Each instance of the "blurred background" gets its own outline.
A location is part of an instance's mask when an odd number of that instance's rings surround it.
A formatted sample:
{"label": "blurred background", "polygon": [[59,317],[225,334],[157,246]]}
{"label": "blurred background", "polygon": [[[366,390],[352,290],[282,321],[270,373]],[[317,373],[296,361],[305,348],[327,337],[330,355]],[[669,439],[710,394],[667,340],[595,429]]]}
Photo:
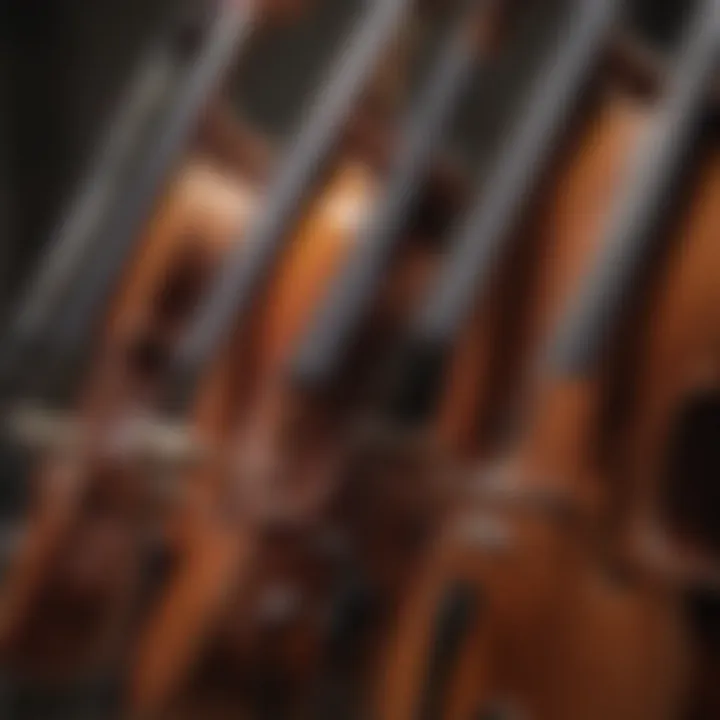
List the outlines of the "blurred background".
{"label": "blurred background", "polygon": [[[2,237],[0,261],[0,302],[7,303],[77,184],[106,125],[110,121],[118,96],[143,52],[168,22],[182,11],[183,3],[176,0],[3,0],[0,27],[0,90],[3,100],[0,115],[0,225]],[[280,133],[292,127],[294,112],[316,79],[323,60],[359,6],[358,0],[323,0],[307,20],[280,32],[271,33],[255,48],[251,62],[243,63],[231,89],[243,100],[244,112],[269,132]],[[547,0],[534,10],[520,46],[525,48],[518,62],[495,81],[499,103],[478,113],[471,100],[460,124],[461,147],[481,160],[484,149],[491,147],[506,101],[513,98],[527,70],[532,67],[548,33],[552,33],[560,0]],[[678,27],[678,8],[691,10],[692,0],[631,0],[629,10],[650,41],[663,46]]]}
{"label": "blurred background", "polygon": [[[4,0],[0,22],[0,285],[0,311],[6,312],[79,187],[114,118],[125,88],[150,49],[190,6],[201,4],[203,0]],[[308,100],[326,72],[328,62],[359,11],[367,4],[361,0],[316,0],[313,10],[296,22],[257,36],[222,91],[232,99],[231,107],[276,148],[292,133]],[[484,169],[492,167],[502,138],[514,118],[540,60],[557,44],[558,17],[566,13],[573,0],[525,0],[518,27],[499,61],[477,71],[477,80],[463,102],[446,151],[467,177],[484,178]],[[691,0],[627,0],[628,25],[642,41],[636,45],[653,63],[674,43],[683,18],[696,4]],[[412,95],[444,32],[443,13],[439,13],[412,65],[404,92]]]}

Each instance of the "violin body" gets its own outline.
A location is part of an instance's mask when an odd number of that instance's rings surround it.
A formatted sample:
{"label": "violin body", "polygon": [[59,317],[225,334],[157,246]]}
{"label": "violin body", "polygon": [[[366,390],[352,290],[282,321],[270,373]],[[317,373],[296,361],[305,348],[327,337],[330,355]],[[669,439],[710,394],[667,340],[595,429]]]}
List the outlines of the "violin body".
{"label": "violin body", "polygon": [[[503,381],[504,413],[521,413],[535,390],[532,362],[528,361],[543,343],[568,297],[572,297],[598,252],[604,213],[626,168],[627,153],[644,126],[647,111],[643,102],[611,86],[579,116],[580,131],[559,159],[548,186],[552,189],[541,193],[541,202],[527,224],[529,235],[522,249],[534,259],[525,277],[530,288],[514,317],[516,330],[511,348],[503,357],[526,359],[524,366],[517,359],[509,371],[507,361],[495,382],[488,382],[487,392]],[[484,570],[496,574],[503,569],[489,569],[496,564],[503,567],[489,538],[488,559],[483,559],[482,539],[475,549],[471,530],[476,515],[480,537],[486,509],[483,502],[473,499],[473,490],[466,490],[468,467],[484,462],[494,466],[508,439],[459,465],[450,465],[445,475],[454,473],[457,496],[439,531],[439,557],[429,556],[428,563],[431,568],[421,574],[424,589],[411,585],[408,594],[408,607],[401,611],[394,639],[389,647],[390,669],[386,669],[381,706],[387,708],[387,717],[410,717],[419,711],[418,703],[427,684],[425,663],[430,650],[419,651],[416,644],[426,631],[425,643],[429,643],[438,625],[426,614],[422,632],[417,625],[422,612],[435,613],[442,599],[436,583],[449,590],[456,584],[479,585],[478,598],[485,598],[494,583],[479,583]],[[524,524],[525,518],[506,517],[491,506],[487,511],[490,536],[497,521],[499,535],[513,537],[516,523]],[[544,544],[545,529],[535,528],[527,547]],[[482,487],[485,470],[472,470],[470,485]],[[561,426],[548,430],[548,439],[572,431]],[[476,674],[464,670],[468,682],[486,675],[475,666]],[[464,717],[475,709],[465,705],[450,717]],[[532,573],[514,569],[507,572],[529,579]],[[531,458],[526,466],[533,472],[539,459]],[[562,549],[569,542],[546,540]],[[526,634],[518,630],[518,642],[526,643]],[[532,612],[538,610],[539,601],[533,602]],[[528,591],[528,597],[535,597],[536,589]],[[526,562],[533,563],[531,549]],[[508,626],[518,626],[516,617]],[[485,600],[476,601],[483,608]]]}
{"label": "violin body", "polygon": [[[649,388],[643,400],[633,397],[649,414],[623,425],[636,463],[632,472],[597,452],[604,447],[600,407],[610,398],[607,372],[591,379],[572,377],[536,390],[537,411],[516,449],[469,473],[455,513],[448,518],[432,556],[401,617],[386,674],[391,681],[379,703],[389,717],[464,717],[505,712],[538,718],[604,717],[679,717],[694,696],[691,679],[697,670],[698,649],[689,632],[683,591],[712,567],[662,540],[663,531],[638,509],[636,492],[656,509],[655,494],[667,460],[667,434],[642,451],[637,439],[666,421],[666,434],[681,405],[663,405],[671,394],[693,393],[689,366],[707,356],[689,337],[713,346],[709,307],[699,310],[708,287],[700,278],[714,276],[712,253],[703,238],[711,225],[713,163],[710,159],[689,191],[690,205],[674,235],[677,250],[644,316],[648,334],[635,330],[655,351],[635,358],[640,388]],[[607,528],[615,528],[608,512],[629,501],[633,510],[628,514],[643,527],[646,555],[629,573],[615,554],[606,550]],[[647,373],[663,365],[666,378],[683,375],[685,391],[658,391],[661,376]],[[635,143],[649,113],[638,103],[629,127],[625,142]],[[555,252],[542,273],[567,272],[573,251]],[[610,137],[621,143],[622,103],[616,105],[616,131]],[[662,309],[665,302],[678,309],[676,329]],[[698,302],[696,315],[678,311],[683,302]],[[695,335],[694,318],[703,315],[710,323]],[[665,407],[665,412],[652,413],[650,395]],[[686,295],[680,290],[680,276],[687,278]],[[674,334],[682,324],[685,342]],[[561,289],[573,285],[567,273]],[[618,146],[618,159],[630,149]],[[690,271],[691,254],[699,261]],[[660,336],[669,342],[662,353]]]}
{"label": "violin body", "polygon": [[[145,506],[160,489],[148,487],[139,468],[115,463],[112,448],[91,447],[82,462],[51,456],[34,480],[37,491],[31,532],[5,584],[3,642],[30,629],[42,639],[55,636],[62,671],[70,670],[70,647],[90,666],[97,661],[92,650],[84,649],[77,632],[81,630],[90,648],[102,648],[100,627],[123,627],[114,613],[129,613],[128,598],[142,568],[135,560],[142,552],[137,544],[147,523]],[[90,376],[81,404],[88,422],[101,424],[105,418],[125,417],[127,423],[152,407],[158,380],[164,372],[168,350],[211,269],[220,259],[237,226],[251,213],[254,191],[247,182],[221,174],[207,160],[191,161],[175,181],[150,228],[109,315],[106,330],[98,345],[96,370]],[[90,607],[106,606],[109,617],[99,616],[95,627],[82,615],[81,627],[71,625],[61,612],[65,593],[70,614],[88,603]],[[59,611],[56,619],[46,609],[51,596]],[[110,578],[105,571],[110,556],[117,571]],[[52,634],[44,623],[57,627]],[[40,645],[39,655],[50,654]]]}
{"label": "violin body", "polygon": [[[285,678],[275,702],[312,703],[312,688],[322,661],[323,643],[338,563],[346,562],[328,542],[343,515],[346,468],[354,459],[353,404],[360,412],[363,402],[363,372],[371,387],[374,360],[431,275],[440,251],[419,229],[409,231],[406,247],[395,263],[387,291],[379,296],[351,366],[359,391],[342,395],[342,403],[317,403],[288,387],[283,374],[291,348],[339,269],[352,253],[359,223],[371,207],[378,183],[372,168],[353,160],[340,167],[297,228],[297,235],[273,277],[252,324],[239,332],[243,339],[230,346],[225,366],[228,400],[223,431],[233,482],[216,470],[201,473],[197,493],[178,520],[182,541],[178,548],[177,572],[171,577],[139,641],[131,702],[137,713],[180,712],[180,708],[202,707],[218,692],[226,706],[244,702],[263,702],[255,697],[273,677]],[[229,670],[218,677],[209,670],[220,664]]]}

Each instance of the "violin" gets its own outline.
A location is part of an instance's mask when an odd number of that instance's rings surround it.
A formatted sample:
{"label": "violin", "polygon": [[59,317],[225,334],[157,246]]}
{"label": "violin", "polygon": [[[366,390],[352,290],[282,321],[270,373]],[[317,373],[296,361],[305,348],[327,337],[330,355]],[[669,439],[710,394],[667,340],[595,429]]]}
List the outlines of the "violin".
{"label": "violin", "polygon": [[[477,38],[465,12],[457,22],[441,52],[441,58],[397,133],[404,140],[389,163],[382,194],[370,207],[367,223],[330,232],[326,227],[327,190],[311,223],[300,225],[297,239],[270,286],[269,302],[257,317],[262,339],[256,377],[249,380],[249,400],[232,398],[233,413],[226,430],[231,466],[205,478],[205,497],[188,510],[185,560],[151,620],[136,663],[135,712],[152,714],[174,697],[178,710],[192,702],[181,688],[191,686],[189,675],[202,680],[202,665],[213,667],[212,654],[237,672],[224,682],[236,685],[244,680],[261,688],[249,692],[267,696],[267,675],[281,675],[285,695],[309,685],[308,676],[317,665],[312,655],[323,648],[314,638],[322,633],[322,611],[337,561],[321,548],[331,507],[348,461],[348,434],[356,404],[362,405],[363,367],[380,351],[433,267],[437,252],[423,228],[406,225],[434,164],[442,132],[470,79],[475,62]],[[342,389],[350,371],[357,389],[348,392]],[[369,13],[388,12],[373,5]]]}
{"label": "violin", "polygon": [[[363,21],[290,147],[268,195],[267,206],[246,233],[242,231],[259,193],[231,169],[245,134],[228,127],[226,114],[211,112],[211,131],[200,146],[204,153],[231,144],[236,156],[215,163],[193,155],[177,175],[124,273],[118,270],[137,242],[127,230],[149,208],[151,189],[160,189],[163,177],[204,107],[211,80],[227,65],[229,51],[237,52],[238,31],[247,31],[247,17],[231,6],[218,8],[207,50],[190,73],[171,114],[172,127],[162,129],[160,151],[141,172],[103,254],[84,285],[73,290],[69,270],[51,285],[58,298],[68,289],[70,297],[58,327],[46,332],[53,309],[44,296],[45,317],[16,328],[14,368],[32,345],[27,336],[45,343],[52,377],[62,387],[46,389],[47,377],[31,378],[23,392],[48,400],[73,396],[79,384],[81,421],[21,407],[12,418],[16,430],[30,441],[57,443],[40,474],[40,498],[33,505],[28,531],[4,586],[3,643],[16,666],[39,675],[76,675],[120,654],[129,624],[135,622],[138,598],[147,594],[145,574],[153,574],[154,547],[164,548],[176,531],[156,518],[155,505],[167,503],[165,477],[176,475],[174,464],[190,461],[183,453],[195,448],[164,417],[197,416],[203,439],[216,440],[218,396],[225,388],[221,369],[231,361],[212,359],[239,316],[247,312],[298,219],[300,238],[327,235],[325,247],[306,249],[301,241],[300,274],[279,283],[280,306],[268,294],[269,335],[242,346],[250,368],[253,355],[272,372],[278,347],[291,338],[297,299],[291,300],[285,283],[306,275],[310,285],[330,271],[359,212],[371,182],[368,171],[358,162],[343,170],[324,198],[306,210],[310,186],[324,173],[343,141],[351,115],[376,70],[379,53],[395,36],[405,3],[391,8],[377,4]],[[120,274],[120,291],[113,296],[88,384],[61,372],[76,367],[79,342],[93,331],[101,308]],[[202,337],[200,357],[190,360],[197,373],[189,372],[187,350],[197,351],[197,334],[205,335],[209,324],[215,328],[214,338]],[[203,291],[217,271],[216,291],[202,304]],[[226,297],[229,283],[243,287],[240,299]],[[147,423],[146,416],[159,405],[162,423]],[[245,250],[228,250],[237,230]],[[92,622],[71,623],[92,608]],[[57,613],[45,613],[48,599],[54,598]],[[272,315],[286,303],[292,314],[283,309],[277,321]],[[104,571],[108,562],[116,571],[111,579]],[[169,372],[173,378],[164,391],[164,375]],[[218,270],[222,255],[228,256],[224,269]],[[174,349],[185,333],[188,343]],[[309,211],[305,229],[300,215]]]}
{"label": "violin", "polygon": [[[658,567],[646,562],[628,571],[622,553],[607,550],[618,543],[617,518],[609,509],[631,502],[626,515],[635,520],[642,517],[632,499],[637,496],[637,480],[620,469],[614,482],[607,475],[612,465],[597,452],[608,400],[607,357],[611,341],[628,315],[626,304],[649,282],[645,272],[662,253],[665,222],[678,253],[701,254],[712,200],[712,151],[686,193],[677,193],[698,143],[712,147],[713,133],[697,131],[708,111],[718,34],[718,4],[702,2],[689,22],[663,98],[646,122],[626,183],[614,200],[597,259],[567,303],[566,319],[558,323],[536,357],[535,389],[525,423],[506,451],[466,475],[467,494],[449,518],[404,615],[396,651],[391,657],[391,694],[383,698],[391,716],[458,717],[527,713],[534,717],[675,717],[687,707],[695,650],[689,640],[682,595],[665,561]],[[641,318],[650,318],[649,337],[660,337],[673,325],[660,319],[660,308],[680,301],[674,279],[686,266],[677,259],[670,272],[657,283]],[[657,358],[641,354],[633,361],[653,367]],[[667,225],[671,209],[679,213],[677,225]],[[631,421],[630,438],[645,430]],[[705,342],[714,336],[705,325]]]}
{"label": "violin", "polygon": [[[236,129],[213,96],[217,80],[248,38],[258,17],[251,6],[220,4],[212,11],[184,19],[141,71],[128,96],[132,98],[114,145],[99,156],[89,180],[27,291],[3,344],[3,384],[9,432],[40,452],[39,469],[30,458],[19,458],[17,483],[27,486],[30,496],[20,544],[11,560],[3,591],[2,646],[11,657],[29,656],[17,664],[33,666],[39,657],[44,672],[75,672],[77,666],[95,664],[93,649],[108,642],[95,634],[99,626],[120,627],[132,581],[98,591],[96,573],[134,536],[119,529],[124,517],[134,528],[143,516],[137,501],[142,486],[133,487],[131,467],[117,462],[119,429],[155,401],[167,354],[238,224],[246,221],[256,190],[251,176],[259,174],[258,147],[241,150],[256,139],[251,131]],[[71,587],[68,610],[58,598],[56,618],[44,611],[58,583]],[[219,129],[235,137],[233,158],[213,156]],[[93,606],[96,592],[105,593],[104,610],[92,625],[78,608]],[[124,157],[130,146],[145,144],[145,154],[135,163]],[[160,72],[165,92],[148,96],[148,85],[155,87]],[[65,541],[77,549],[71,560],[61,561]],[[195,150],[186,154],[186,146],[202,127]],[[100,434],[90,438],[84,427],[93,426]],[[101,522],[96,538],[91,526]],[[123,186],[126,192],[109,200]],[[44,622],[56,629],[46,633]]]}

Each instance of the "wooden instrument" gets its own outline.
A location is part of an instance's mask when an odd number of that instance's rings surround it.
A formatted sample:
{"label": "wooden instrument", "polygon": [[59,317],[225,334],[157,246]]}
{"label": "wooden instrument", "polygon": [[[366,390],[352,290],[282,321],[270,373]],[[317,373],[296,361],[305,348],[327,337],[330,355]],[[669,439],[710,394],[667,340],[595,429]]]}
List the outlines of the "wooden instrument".
{"label": "wooden instrument", "polygon": [[[156,154],[140,174],[122,217],[85,284],[74,289],[57,326],[40,333],[46,316],[29,326],[44,344],[50,371],[35,372],[21,390],[48,402],[73,398],[79,384],[80,412],[69,416],[27,406],[12,410],[13,429],[27,441],[50,446],[51,452],[38,478],[39,497],[32,506],[28,532],[15,558],[4,588],[3,643],[15,665],[50,676],[76,675],[122,653],[128,623],[134,622],[148,561],[167,545],[167,535],[154,510],[158,503],[167,503],[165,477],[173,478],[180,467],[193,462],[194,439],[162,418],[160,423],[145,420],[152,407],[160,407],[184,422],[186,413],[197,414],[203,440],[216,440],[219,369],[230,362],[212,358],[236,322],[257,303],[256,298],[307,203],[313,185],[323,175],[343,141],[351,114],[372,78],[383,49],[390,44],[410,3],[374,3],[361,21],[286,155],[268,192],[267,205],[244,233],[242,229],[254,208],[256,191],[221,165],[191,159],[162,204],[124,278],[104,328],[88,385],[78,374],[78,353],[95,329],[100,312],[134,240],[127,227],[149,209],[151,198],[202,106],[210,77],[218,73],[239,27],[245,28],[247,18],[229,5],[212,21],[225,42],[212,39],[209,55],[192,72]],[[328,235],[325,248],[301,249],[300,275],[316,281],[332,269],[373,182],[367,171],[356,163],[343,170],[324,200],[313,207],[298,236]],[[250,368],[256,351],[268,374],[274,370],[278,341],[271,324],[270,336],[242,346]],[[223,253],[230,254],[214,288],[174,356],[173,351]],[[16,332],[21,344],[9,367],[24,372],[20,359],[26,351],[26,323]],[[50,289],[59,296],[67,287],[76,264],[71,262]],[[228,243],[239,229],[242,249],[227,252]],[[92,606],[92,622],[69,622]],[[228,129],[215,121],[211,145]],[[279,332],[293,335],[293,318],[287,330],[282,316]],[[266,302],[271,313],[276,312],[272,288]],[[241,288],[241,298],[227,297],[228,288]],[[46,315],[55,310],[44,297],[40,303]],[[53,598],[57,613],[46,613],[48,599]],[[223,406],[223,413],[239,414],[240,407]],[[112,579],[103,571],[109,561],[115,570]],[[283,304],[283,285],[277,291]]]}
{"label": "wooden instrument", "polygon": [[[182,65],[172,65],[179,40],[174,35],[167,56],[154,57],[150,73],[164,71],[175,80],[162,98],[170,102],[163,117],[157,111],[133,128],[153,150],[133,166],[123,170],[127,193],[113,207],[104,196],[84,195],[75,208],[69,231],[60,237],[47,263],[42,265],[3,346],[5,394],[11,432],[46,455],[45,469],[35,474],[29,522],[5,582],[2,625],[3,646],[13,648],[30,625],[40,638],[48,639],[36,615],[60,628],[56,651],[42,653],[50,668],[58,665],[52,652],[61,652],[64,672],[76,672],[61,635],[66,632],[81,664],[95,663],[86,645],[96,648],[105,643],[91,623],[80,623],[87,640],[82,642],[63,616],[62,603],[57,601],[59,616],[54,619],[43,611],[40,595],[53,595],[54,573],[62,577],[63,542],[90,552],[90,559],[75,553],[64,581],[83,597],[98,592],[92,573],[103,569],[103,540],[88,542],[77,516],[97,520],[94,503],[112,507],[112,522],[100,531],[115,553],[137,534],[118,530],[123,521],[135,527],[142,517],[142,485],[132,490],[132,469],[116,459],[125,455],[122,436],[156,399],[169,352],[234,231],[247,220],[257,193],[250,178],[259,169],[250,162],[244,178],[236,172],[243,144],[252,139],[224,123],[240,144],[230,161],[208,155],[201,142],[179,172],[177,167],[202,119],[219,79],[234,54],[247,39],[257,16],[251,5],[222,3],[194,18],[192,26],[181,25]],[[107,586],[103,591],[113,598],[111,613],[121,613],[126,602]],[[219,114],[216,104],[204,138],[217,136]],[[59,406],[78,403],[78,413],[58,412]],[[98,627],[122,626],[98,616]],[[134,581],[119,580],[127,597]],[[159,198],[172,175],[171,188],[165,197]]]}
{"label": "wooden instrument", "polygon": [[[255,36],[313,10],[299,0],[188,2],[189,14],[155,47],[120,107],[118,123],[3,335],[0,358],[2,484],[10,520],[1,530],[7,566],[0,592],[0,677],[20,695],[60,691],[80,700],[102,695],[89,714],[139,718],[413,718],[528,717],[546,720],[712,717],[718,710],[716,493],[712,490],[718,422],[718,257],[713,244],[717,183],[714,108],[720,6],[716,0],[697,0],[676,50],[662,57],[632,36],[624,2],[569,0],[522,92],[507,114],[472,189],[446,151],[464,104],[479,88],[492,103],[489,86],[523,49],[533,3],[498,0],[444,4],[396,0],[365,0],[286,143],[271,142],[235,116],[218,91],[239,55],[251,63]],[[431,53],[423,74],[412,75],[424,52]]]}
{"label": "wooden instrument", "polygon": [[[625,488],[611,484],[599,453],[602,409],[609,395],[602,370],[611,333],[625,313],[624,300],[633,295],[645,266],[657,252],[663,212],[667,211],[697,134],[698,119],[706,110],[716,63],[718,4],[704,3],[691,24],[667,96],[641,145],[636,168],[608,223],[607,245],[587,285],[571,303],[570,321],[561,325],[548,355],[540,354],[539,387],[528,422],[511,452],[468,478],[468,494],[448,522],[406,611],[390,674],[394,680],[382,706],[388,717],[463,717],[496,713],[544,718],[597,717],[676,717],[687,701],[691,648],[687,638],[681,595],[665,573],[643,571],[628,577],[617,570],[618,554],[607,553],[608,504],[612,493],[631,498],[634,477]],[[678,246],[690,253],[703,247],[712,182],[703,185],[681,225]],[[677,302],[672,285],[663,284],[662,296]]]}
{"label": "wooden instrument", "polygon": [[[312,224],[301,226],[299,240],[280,268],[268,295],[272,299],[258,321],[261,337],[257,377],[247,381],[249,400],[235,400],[224,431],[229,450],[229,465],[204,479],[206,497],[189,508],[182,564],[141,644],[134,698],[140,713],[154,711],[178,689],[191,659],[197,665],[214,637],[215,651],[246,670],[240,677],[262,673],[260,656],[269,655],[273,673],[283,672],[302,688],[314,664],[302,645],[322,632],[323,583],[318,584],[318,575],[332,578],[332,559],[321,546],[327,516],[347,464],[348,432],[359,393],[342,391],[337,377],[361,334],[368,348],[352,366],[360,386],[361,367],[378,351],[433,265],[436,252],[422,227],[407,227],[407,218],[432,169],[442,131],[472,75],[477,42],[473,16],[469,25],[467,11],[458,21],[418,101],[399,130],[401,145],[390,163],[382,197],[369,209],[366,223],[329,232],[311,215]],[[289,374],[284,371],[289,353],[319,300],[322,305],[317,323],[303,340]],[[272,614],[273,597],[288,595],[290,607],[279,618]],[[274,624],[281,637],[279,659],[266,647]],[[315,350],[331,354],[336,366],[317,370]],[[387,292],[377,292],[386,273],[392,278]],[[395,249],[405,239],[408,250],[400,254]],[[320,202],[320,219],[328,201],[326,195]]]}

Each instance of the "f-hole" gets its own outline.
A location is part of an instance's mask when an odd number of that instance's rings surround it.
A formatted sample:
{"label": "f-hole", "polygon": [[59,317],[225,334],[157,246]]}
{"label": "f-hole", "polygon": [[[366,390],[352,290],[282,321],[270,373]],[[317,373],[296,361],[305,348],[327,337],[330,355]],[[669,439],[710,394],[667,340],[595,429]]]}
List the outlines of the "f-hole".
{"label": "f-hole", "polygon": [[129,360],[131,368],[142,378],[157,378],[165,371],[169,359],[172,341],[188,318],[199,298],[210,270],[207,253],[202,246],[201,241],[192,236],[183,244],[171,262],[153,300],[148,325],[134,340],[129,349]]}
{"label": "f-hole", "polygon": [[685,404],[671,433],[668,448],[668,460],[663,485],[664,514],[673,532],[703,546],[715,554],[720,554],[720,440],[720,387],[691,396]]}

